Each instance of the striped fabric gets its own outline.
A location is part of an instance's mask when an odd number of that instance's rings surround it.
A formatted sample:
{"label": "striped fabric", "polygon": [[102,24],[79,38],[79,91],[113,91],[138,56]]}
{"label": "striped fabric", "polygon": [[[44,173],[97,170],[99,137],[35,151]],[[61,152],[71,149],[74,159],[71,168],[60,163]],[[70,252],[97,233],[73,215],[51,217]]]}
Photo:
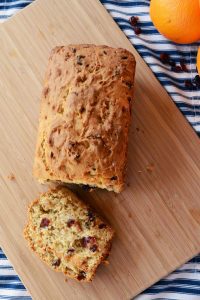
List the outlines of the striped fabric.
{"label": "striped fabric", "polygon": [[15,1],[11,0],[0,0],[0,22],[3,22],[10,17],[15,13],[26,6],[32,2],[32,0],[19,0]]}
{"label": "striped fabric", "polygon": [[200,298],[200,256],[197,256],[167,277],[148,289],[141,295],[133,299],[138,300],[154,300],[152,299],[161,300],[199,300]]}
{"label": "striped fabric", "polygon": [[31,298],[23,285],[20,280],[15,271],[6,257],[2,250],[0,248],[0,299],[4,299],[9,300],[9,299],[16,300],[31,300]]}
{"label": "striped fabric", "polygon": [[[168,41],[157,32],[150,21],[149,14],[149,0],[101,0],[102,3],[113,17],[118,24],[150,67],[158,79],[168,92],[176,104],[199,135],[200,135],[200,91],[194,86],[190,89],[185,87],[184,81],[193,79],[196,74],[196,67],[195,65],[197,48],[200,43],[182,46],[174,44]],[[141,295],[135,298],[135,300],[147,300],[152,299],[163,300],[167,299],[176,300],[195,300],[200,299],[200,256],[197,256],[179,269],[147,290]],[[1,249],[0,250],[0,299],[31,300],[29,293],[26,290]],[[29,4],[32,0],[10,0],[4,1],[0,0],[0,22],[2,22],[19,10]],[[188,72],[184,72],[178,73],[171,71],[169,66],[162,64],[159,58],[161,53],[168,53],[171,59],[178,64],[182,58],[186,61]],[[128,21],[131,15],[139,16],[139,25],[142,30],[142,34],[138,36],[134,34],[133,30]]]}

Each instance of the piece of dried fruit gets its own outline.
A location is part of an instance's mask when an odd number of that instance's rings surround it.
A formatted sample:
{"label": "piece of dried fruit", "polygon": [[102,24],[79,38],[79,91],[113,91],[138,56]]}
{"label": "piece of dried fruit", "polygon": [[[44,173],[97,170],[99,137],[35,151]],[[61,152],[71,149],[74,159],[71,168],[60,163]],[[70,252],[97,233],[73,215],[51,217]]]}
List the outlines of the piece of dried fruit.
{"label": "piece of dried fruit", "polygon": [[85,279],[86,277],[86,273],[84,271],[80,271],[77,277],[78,280],[80,281]]}
{"label": "piece of dried fruit", "polygon": [[90,222],[94,221],[96,217],[93,211],[92,212],[91,210],[87,212],[87,215]]}
{"label": "piece of dried fruit", "polygon": [[89,236],[87,237],[83,237],[81,241],[81,243],[82,247],[87,248],[85,247],[91,246],[96,243],[96,238],[94,237]]}
{"label": "piece of dried fruit", "polygon": [[185,80],[184,84],[186,88],[190,88],[188,89],[193,88],[193,85],[191,80]]}
{"label": "piece of dried fruit", "polygon": [[59,258],[57,259],[52,262],[52,266],[57,267],[60,265],[61,261],[61,259]]}
{"label": "piece of dried fruit", "polygon": [[75,160],[78,160],[80,158],[80,154],[78,152],[75,157]]}
{"label": "piece of dried fruit", "polygon": [[171,61],[170,59],[169,64],[170,66],[175,67],[176,65],[175,61]]}
{"label": "piece of dried fruit", "polygon": [[73,219],[69,219],[67,222],[67,226],[70,228],[75,224],[75,220]]}
{"label": "piece of dried fruit", "polygon": [[181,66],[176,65],[175,67],[172,66],[171,70],[175,72],[181,72],[182,70]]}
{"label": "piece of dried fruit", "polygon": [[67,252],[68,254],[72,255],[75,251],[75,249],[73,248],[69,248]]}
{"label": "piece of dried fruit", "polygon": [[47,218],[43,218],[41,221],[40,226],[40,228],[44,228],[49,226],[50,222],[51,221]]}
{"label": "piece of dried fruit", "polygon": [[51,151],[50,156],[52,159],[55,159],[54,153],[52,152]]}
{"label": "piece of dried fruit", "polygon": [[99,224],[98,228],[101,229],[106,228],[106,224],[104,223],[100,223],[102,224]]}
{"label": "piece of dried fruit", "polygon": [[[124,60],[128,59],[128,56],[123,56],[121,57],[123,61]],[[115,75],[117,75],[121,74],[119,73],[117,74]],[[118,72],[120,71],[118,70],[117,70]]]}
{"label": "piece of dried fruit", "polygon": [[85,227],[88,229],[90,229],[91,223],[92,222],[88,221],[85,223]]}
{"label": "piece of dried fruit", "polygon": [[85,107],[82,106],[79,111],[81,113],[85,112]]}
{"label": "piece of dried fruit", "polygon": [[129,20],[129,21],[132,26],[136,26],[138,22],[139,18],[140,17],[134,16],[132,16]]}
{"label": "piece of dried fruit", "polygon": [[95,252],[96,252],[98,247],[96,246],[98,245],[94,245],[90,247],[90,251]]}
{"label": "piece of dried fruit", "polygon": [[130,89],[131,89],[133,85],[132,82],[124,80],[123,83]]}
{"label": "piece of dried fruit", "polygon": [[82,247],[86,248],[88,243],[89,243],[89,241],[88,237],[83,237],[81,241],[81,243]]}
{"label": "piece of dried fruit", "polygon": [[133,29],[136,35],[138,35],[142,33],[142,31],[140,27],[134,27]]}
{"label": "piece of dried fruit", "polygon": [[78,65],[82,65],[83,63],[83,59],[86,57],[82,55],[78,55],[80,56],[77,56],[77,63]]}
{"label": "piece of dried fruit", "polygon": [[188,70],[185,62],[182,58],[180,61],[180,65],[182,69],[182,71],[187,72],[188,72]]}
{"label": "piece of dried fruit", "polygon": [[111,180],[117,180],[117,176],[113,176],[112,178],[111,176]]}
{"label": "piece of dried fruit", "polygon": [[170,58],[168,54],[166,53],[161,53],[160,55],[160,59],[163,64],[168,64],[170,60]]}

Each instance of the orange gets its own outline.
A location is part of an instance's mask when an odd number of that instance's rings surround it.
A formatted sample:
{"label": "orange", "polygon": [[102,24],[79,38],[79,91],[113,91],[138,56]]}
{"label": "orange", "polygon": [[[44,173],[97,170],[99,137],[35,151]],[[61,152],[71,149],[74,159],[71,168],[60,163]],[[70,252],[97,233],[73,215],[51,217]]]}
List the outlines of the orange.
{"label": "orange", "polygon": [[151,0],[150,7],[150,15],[153,22],[158,31],[162,34],[167,38],[177,43],[184,44],[191,43],[200,40],[200,13],[199,0]]}
{"label": "orange", "polygon": [[200,76],[200,48],[199,46],[197,57],[197,69]]}

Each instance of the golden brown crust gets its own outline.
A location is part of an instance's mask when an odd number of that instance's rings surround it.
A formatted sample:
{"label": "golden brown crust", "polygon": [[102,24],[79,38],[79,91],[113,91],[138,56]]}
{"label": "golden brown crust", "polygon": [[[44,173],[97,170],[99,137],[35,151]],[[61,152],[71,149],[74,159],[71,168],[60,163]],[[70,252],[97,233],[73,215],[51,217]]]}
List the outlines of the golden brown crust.
{"label": "golden brown crust", "polygon": [[133,97],[133,91],[135,67],[135,60],[133,55],[125,49],[120,48],[116,49],[105,46],[85,45],[68,45],[54,48],[51,53],[45,79],[41,102],[41,108],[38,139],[37,143],[34,167],[34,175],[40,182],[53,181],[59,181],[69,183],[85,184],[119,192],[123,189],[126,163],[128,136],[131,114],[131,104]]}
{"label": "golden brown crust", "polygon": [[64,187],[60,186],[41,194],[39,198],[33,201],[30,205],[28,211],[28,222],[24,230],[24,236],[28,243],[30,248],[34,252],[50,267],[55,271],[62,272],[69,277],[79,280],[87,282],[91,281],[95,274],[96,270],[100,263],[104,261],[109,253],[114,232],[112,228],[87,205],[81,201],[70,191]]}

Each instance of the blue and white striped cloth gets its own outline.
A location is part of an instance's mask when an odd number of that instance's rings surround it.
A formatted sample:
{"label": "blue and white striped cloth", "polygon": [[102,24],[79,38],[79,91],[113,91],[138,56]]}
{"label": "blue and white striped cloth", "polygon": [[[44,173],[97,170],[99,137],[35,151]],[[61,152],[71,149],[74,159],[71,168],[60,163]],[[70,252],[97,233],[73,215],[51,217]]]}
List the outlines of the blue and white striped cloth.
{"label": "blue and white striped cloth", "polygon": [[[158,33],[152,24],[149,17],[149,0],[100,0],[118,24],[150,67],[158,79],[168,92],[178,107],[193,127],[196,132],[200,135],[200,91],[194,85],[191,89],[186,88],[184,84],[185,80],[192,80],[196,74],[196,54],[199,43],[191,45],[177,45],[168,41]],[[180,300],[195,300],[200,299],[200,256],[197,256],[179,269],[147,290],[141,295],[135,298],[138,300],[147,300],[152,299],[163,300],[167,299]],[[24,287],[2,250],[0,250],[0,299],[31,300],[31,297]],[[5,1],[0,0],[0,22],[2,22],[19,10],[29,4],[33,0],[9,0]],[[162,64],[159,58],[161,53],[168,53],[173,61],[179,64],[182,58],[186,61],[188,72],[177,73],[170,70],[170,66]],[[132,15],[139,17],[139,25],[143,32],[137,37],[128,21]]]}
{"label": "blue and white striped cloth", "polygon": [[18,11],[26,6],[32,2],[32,0],[15,0],[17,1],[9,0],[0,0],[0,22],[3,22],[14,14]]}

